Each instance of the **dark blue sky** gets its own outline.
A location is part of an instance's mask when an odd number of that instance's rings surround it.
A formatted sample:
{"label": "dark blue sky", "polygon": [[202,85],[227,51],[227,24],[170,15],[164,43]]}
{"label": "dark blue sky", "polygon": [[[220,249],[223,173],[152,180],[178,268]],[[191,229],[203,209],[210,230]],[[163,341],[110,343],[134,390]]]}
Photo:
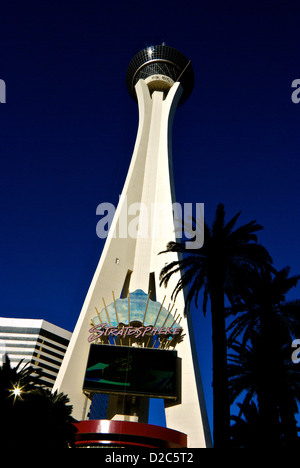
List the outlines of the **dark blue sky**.
{"label": "dark blue sky", "polygon": [[[7,103],[0,104],[1,204],[0,247],[1,251],[0,316],[42,318],[70,330],[74,327],[104,244],[96,235],[96,206],[103,202],[117,203],[123,185],[135,142],[138,119],[137,106],[126,92],[125,75],[130,59],[142,48],[163,41],[179,50],[192,60],[196,80],[191,99],[176,112],[173,131],[173,156],[177,199],[181,202],[204,202],[206,222],[211,223],[218,203],[223,202],[229,219],[241,209],[241,224],[255,219],[265,227],[258,240],[269,249],[277,269],[289,265],[293,274],[300,273],[299,232],[300,106],[291,102],[292,81],[300,77],[299,43],[300,11],[297,1],[165,1],[159,4],[134,1],[39,1],[6,2],[0,6],[0,78],[6,81]],[[199,356],[207,398],[211,401],[211,379],[210,318],[203,320],[200,312],[193,315],[198,335]],[[288,298],[300,296],[298,286]]]}

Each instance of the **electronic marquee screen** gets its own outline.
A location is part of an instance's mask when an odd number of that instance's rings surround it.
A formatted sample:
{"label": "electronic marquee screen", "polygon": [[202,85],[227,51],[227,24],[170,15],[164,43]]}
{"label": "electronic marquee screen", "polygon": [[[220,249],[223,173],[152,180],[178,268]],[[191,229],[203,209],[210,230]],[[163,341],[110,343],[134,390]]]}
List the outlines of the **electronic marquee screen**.
{"label": "electronic marquee screen", "polygon": [[177,352],[173,350],[163,350],[157,349],[107,345],[101,345],[91,344],[90,349],[84,382],[83,389],[87,391],[103,393],[125,394],[149,396],[149,397],[177,399]]}

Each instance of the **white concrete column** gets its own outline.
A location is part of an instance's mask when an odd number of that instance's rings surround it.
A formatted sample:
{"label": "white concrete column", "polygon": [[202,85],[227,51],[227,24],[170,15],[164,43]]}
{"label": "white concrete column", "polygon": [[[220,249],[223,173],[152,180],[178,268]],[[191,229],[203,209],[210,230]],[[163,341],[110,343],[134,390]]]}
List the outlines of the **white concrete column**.
{"label": "white concrete column", "polygon": [[[172,278],[167,289],[159,286],[159,274],[165,263],[177,258],[175,254],[158,255],[159,252],[165,250],[167,243],[175,238],[172,205],[175,201],[172,197],[173,178],[170,168],[171,164],[171,137],[174,114],[182,91],[180,83],[175,83],[170,89],[166,97],[162,91],[154,91],[151,96],[146,81],[140,80],[136,85],[139,113],[139,125],[134,149],[130,165],[118,206],[98,265],[89,289],[53,389],[67,394],[73,407],[73,416],[79,420],[86,418],[90,403],[82,390],[89,349],[88,339],[91,320],[95,315],[95,307],[100,311],[103,307],[103,299],[108,306],[113,300],[112,291],[117,299],[120,296],[128,271],[132,272],[130,281],[129,292],[140,288],[147,293],[150,273],[154,273],[155,280],[156,300],[161,302],[166,295],[166,305],[171,301],[171,295],[179,276]],[[184,330],[184,339],[176,348],[181,361],[182,379],[181,403],[166,405],[166,418],[168,427],[188,434],[188,447],[204,447],[210,444],[208,424],[191,324],[185,316],[180,323]],[[175,307],[183,316],[184,304],[184,297],[181,293],[176,301]],[[138,233],[136,236],[134,226],[138,223]],[[138,208],[142,211],[137,223]]]}

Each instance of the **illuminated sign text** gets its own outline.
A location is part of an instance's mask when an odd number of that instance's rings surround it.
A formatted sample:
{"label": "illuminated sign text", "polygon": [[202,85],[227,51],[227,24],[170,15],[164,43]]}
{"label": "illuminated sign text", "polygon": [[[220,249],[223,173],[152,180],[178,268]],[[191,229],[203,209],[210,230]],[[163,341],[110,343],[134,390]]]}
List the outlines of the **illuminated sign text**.
{"label": "illuminated sign text", "polygon": [[126,326],[121,327],[123,328],[115,327],[109,327],[107,323],[102,323],[93,327],[88,331],[92,334],[88,337],[88,341],[91,342],[103,336],[118,336],[122,338],[126,336],[131,336],[136,338],[143,337],[147,334],[154,336],[161,335],[180,335],[183,329],[180,327],[172,328],[174,327],[165,327],[143,326],[138,327]]}

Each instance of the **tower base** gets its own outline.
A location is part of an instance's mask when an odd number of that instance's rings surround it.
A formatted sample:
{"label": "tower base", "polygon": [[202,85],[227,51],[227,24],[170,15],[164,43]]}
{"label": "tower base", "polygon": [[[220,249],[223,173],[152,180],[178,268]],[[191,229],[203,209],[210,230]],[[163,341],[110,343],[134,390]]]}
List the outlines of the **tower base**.
{"label": "tower base", "polygon": [[148,424],[124,421],[108,420],[85,420],[74,424],[77,429],[75,444],[76,448],[108,447],[113,448],[137,447],[144,448],[187,448],[187,435],[181,432],[159,426]]}

